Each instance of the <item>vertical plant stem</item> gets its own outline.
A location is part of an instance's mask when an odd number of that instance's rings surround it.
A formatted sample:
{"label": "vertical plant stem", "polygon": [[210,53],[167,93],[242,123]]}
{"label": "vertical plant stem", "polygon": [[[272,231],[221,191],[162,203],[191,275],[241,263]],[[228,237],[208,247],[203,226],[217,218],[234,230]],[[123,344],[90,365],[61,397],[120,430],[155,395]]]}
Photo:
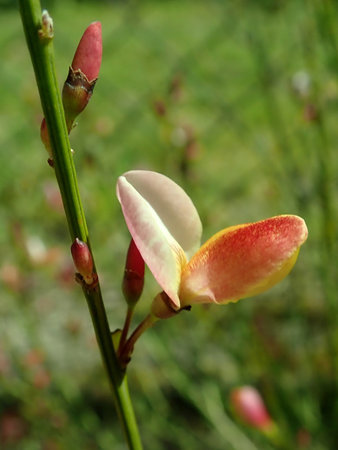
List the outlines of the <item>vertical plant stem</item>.
{"label": "vertical plant stem", "polygon": [[[76,173],[70,146],[62,103],[55,71],[52,39],[47,37],[42,39],[39,33],[42,27],[41,19],[42,14],[39,0],[19,0],[20,11],[27,42],[34,69],[42,106],[48,129],[52,147],[55,172],[61,193],[71,239],[73,242],[76,237],[85,242],[89,245],[88,231],[78,187]],[[115,404],[117,411],[129,448],[133,450],[140,450],[142,446],[128,389],[126,376],[120,367],[112,343],[110,330],[99,284],[94,288],[84,286],[83,290],[87,301],[101,354],[109,379],[114,396]]]}

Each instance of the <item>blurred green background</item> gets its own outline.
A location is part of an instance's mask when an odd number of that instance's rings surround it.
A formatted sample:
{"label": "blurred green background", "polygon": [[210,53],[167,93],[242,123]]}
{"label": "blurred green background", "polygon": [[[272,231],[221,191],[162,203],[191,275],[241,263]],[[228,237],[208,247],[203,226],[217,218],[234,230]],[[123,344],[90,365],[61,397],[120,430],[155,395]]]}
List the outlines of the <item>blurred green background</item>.
{"label": "blurred green background", "polygon": [[[129,371],[130,388],[145,448],[150,449],[338,449],[338,390],[337,269],[335,259],[337,247],[337,119],[338,105],[337,2],[327,0],[147,1],[59,1],[42,2],[54,19],[56,65],[61,88],[77,44],[86,26],[94,20],[102,21],[104,54],[101,72],[92,100],[70,137],[94,250],[112,330],[122,326],[125,310],[120,290],[125,256],[129,238],[115,194],[116,177],[129,169],[144,168],[163,172],[185,188],[199,210],[204,228],[204,239],[227,226],[285,213],[301,215],[308,223],[309,237],[290,276],[268,293],[229,306],[193,307],[191,312],[157,324],[138,342]],[[74,271],[69,254],[70,241],[52,169],[46,163],[47,155],[38,137],[42,112],[16,2],[1,0],[0,5],[0,284],[0,448],[26,450],[125,449],[124,443],[97,348],[87,306],[73,278]],[[280,436],[271,440],[237,420],[228,399],[232,388],[246,384],[257,387],[280,430]],[[135,324],[144,317],[158,288],[148,272],[145,291],[136,313]]]}

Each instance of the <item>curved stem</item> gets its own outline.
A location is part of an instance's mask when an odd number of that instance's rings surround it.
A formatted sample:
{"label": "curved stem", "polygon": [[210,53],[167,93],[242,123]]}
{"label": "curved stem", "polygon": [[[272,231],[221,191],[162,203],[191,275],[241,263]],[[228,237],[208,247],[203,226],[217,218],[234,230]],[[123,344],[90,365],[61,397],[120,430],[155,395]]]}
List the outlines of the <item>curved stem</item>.
{"label": "curved stem", "polygon": [[154,325],[155,322],[159,320],[158,318],[151,314],[148,314],[145,318],[137,327],[129,338],[121,348],[119,352],[119,358],[121,362],[121,365],[126,365],[129,361],[135,344],[138,338],[149,328]]}
{"label": "curved stem", "polygon": [[121,351],[126,341],[128,333],[130,326],[131,321],[133,316],[134,308],[129,306],[128,307],[123,328],[122,331],[117,352],[118,356],[121,354]]}
{"label": "curved stem", "polygon": [[[76,173],[70,146],[61,98],[55,73],[53,47],[51,34],[41,35],[42,25],[42,14],[39,0],[20,0],[19,4],[22,21],[34,69],[42,106],[48,128],[53,154],[55,172],[61,193],[69,230],[72,242],[77,238],[89,244],[88,231],[78,187]],[[112,343],[110,330],[99,284],[94,287],[84,285],[83,290],[87,301],[101,354],[111,385],[118,414],[129,448],[135,450],[141,450],[142,446],[127,386],[126,376],[119,364]]]}

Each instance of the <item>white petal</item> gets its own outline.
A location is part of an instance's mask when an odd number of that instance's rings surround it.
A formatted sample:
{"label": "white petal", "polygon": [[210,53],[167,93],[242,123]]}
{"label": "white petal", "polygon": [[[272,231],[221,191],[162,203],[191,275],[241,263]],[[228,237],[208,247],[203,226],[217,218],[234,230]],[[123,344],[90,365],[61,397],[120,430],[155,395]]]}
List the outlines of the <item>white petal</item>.
{"label": "white petal", "polygon": [[202,225],[197,211],[191,200],[184,190],[169,178],[157,172],[137,170],[128,172],[123,175],[126,179],[152,207],[170,233],[183,249],[189,258],[195,253],[200,246],[200,242],[202,233]]}
{"label": "white petal", "polygon": [[174,309],[180,306],[178,295],[177,295],[181,277],[181,272],[187,261],[184,251],[179,244],[170,233],[158,214],[148,200],[142,196],[140,192],[133,186],[125,176],[121,176],[118,180],[117,185],[117,193],[128,228],[143,258],[161,287],[172,300]]}

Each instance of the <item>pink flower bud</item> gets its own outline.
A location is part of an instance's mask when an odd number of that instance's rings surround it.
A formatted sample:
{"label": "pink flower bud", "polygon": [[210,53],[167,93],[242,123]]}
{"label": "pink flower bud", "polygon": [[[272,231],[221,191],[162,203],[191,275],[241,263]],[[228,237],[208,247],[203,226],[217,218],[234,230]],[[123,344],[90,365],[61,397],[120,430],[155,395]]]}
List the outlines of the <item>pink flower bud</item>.
{"label": "pink flower bud", "polygon": [[123,293],[128,305],[132,306],[137,302],[141,295],[143,290],[145,265],[144,261],[138,249],[135,244],[132,238],[128,249],[125,268],[123,281],[122,285],[122,289]]}
{"label": "pink flower bud", "polygon": [[243,386],[232,390],[230,398],[232,405],[236,414],[244,423],[260,430],[265,431],[273,426],[273,422],[264,404],[260,393],[254,388],[250,386]]}
{"label": "pink flower bud", "polygon": [[63,104],[65,112],[68,131],[69,133],[76,117],[86,106],[92,94],[100,69],[102,57],[102,47],[101,22],[93,22],[85,31],[81,39],[74,56],[73,61],[69,70],[68,76],[63,88],[62,95]]}
{"label": "pink flower bud", "polygon": [[76,268],[79,273],[83,278],[86,284],[92,284],[94,280],[93,268],[93,259],[90,251],[86,243],[76,238],[71,247],[71,251],[74,263]]}
{"label": "pink flower bud", "polygon": [[98,78],[102,57],[102,41],[101,22],[93,22],[86,29],[80,41],[74,56],[71,66],[74,71],[79,70],[86,76],[90,83]]}

